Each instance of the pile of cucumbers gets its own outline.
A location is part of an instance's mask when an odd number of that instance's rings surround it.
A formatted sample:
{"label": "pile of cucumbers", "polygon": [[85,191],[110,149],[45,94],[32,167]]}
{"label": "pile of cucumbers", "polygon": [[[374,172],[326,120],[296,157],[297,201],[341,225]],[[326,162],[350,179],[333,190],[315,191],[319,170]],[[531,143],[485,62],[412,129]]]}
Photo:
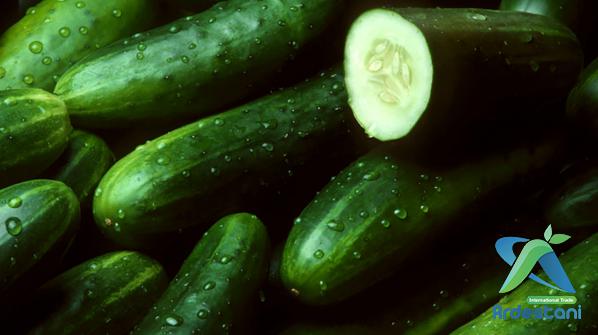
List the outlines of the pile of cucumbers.
{"label": "pile of cucumbers", "polygon": [[[0,318],[5,334],[298,334],[527,334],[598,333],[598,272],[598,57],[598,4],[589,0],[557,1],[529,0],[475,1],[289,0],[64,0],[14,1],[0,3],[0,226]],[[572,284],[583,318],[562,320],[500,320],[492,317],[495,304],[515,307],[529,296],[560,295],[564,293],[529,280],[508,294],[498,293],[510,269],[495,251],[494,244],[502,236],[541,238],[546,228],[573,238],[553,247]]]}

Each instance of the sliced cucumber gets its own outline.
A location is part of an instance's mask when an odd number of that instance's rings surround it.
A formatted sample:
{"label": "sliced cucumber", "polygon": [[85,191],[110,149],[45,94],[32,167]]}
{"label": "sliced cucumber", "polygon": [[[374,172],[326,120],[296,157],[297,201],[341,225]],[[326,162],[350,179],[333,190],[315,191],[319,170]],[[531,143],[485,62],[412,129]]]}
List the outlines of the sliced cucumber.
{"label": "sliced cucumber", "polygon": [[458,132],[457,128],[465,125],[495,127],[495,122],[487,122],[513,113],[513,120],[521,120],[532,112],[514,113],[513,107],[521,107],[523,102],[548,101],[564,97],[572,86],[582,66],[583,57],[577,38],[567,27],[547,17],[517,12],[475,9],[442,9],[414,8],[410,9],[373,9],[362,14],[353,24],[348,35],[345,48],[345,68],[347,89],[355,118],[369,135],[383,141],[399,139],[412,132],[422,133],[426,136],[449,131]]}

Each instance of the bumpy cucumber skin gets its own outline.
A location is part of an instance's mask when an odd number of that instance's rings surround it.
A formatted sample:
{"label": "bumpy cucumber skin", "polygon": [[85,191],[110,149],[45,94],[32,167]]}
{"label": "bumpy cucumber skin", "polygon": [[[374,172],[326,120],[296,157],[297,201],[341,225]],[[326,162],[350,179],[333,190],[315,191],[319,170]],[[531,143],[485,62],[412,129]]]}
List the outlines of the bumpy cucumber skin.
{"label": "bumpy cucumber skin", "polygon": [[[567,27],[556,21],[543,16],[525,13],[478,9],[423,8],[399,8],[392,9],[419,28],[425,37],[431,54],[434,71],[431,95],[426,109],[407,137],[436,145],[439,137],[450,138],[459,133],[470,134],[482,126],[492,129],[499,120],[507,124],[532,119],[536,122],[538,117],[546,117],[544,109],[540,114],[530,107],[522,111],[521,106],[538,106],[539,101],[543,103],[566,97],[569,91],[574,84],[583,65],[583,55],[576,37]],[[447,137],[447,128],[452,130]]]}
{"label": "bumpy cucumber skin", "polygon": [[[268,264],[269,241],[266,229],[262,223],[256,216],[246,213],[239,213],[224,217],[213,225],[195,247],[166,291],[140,324],[135,329],[133,334],[215,334],[219,333],[234,334],[245,334],[250,333],[246,323],[250,321],[249,316],[253,304],[258,302],[258,290],[266,279]],[[180,323],[175,326],[167,323],[170,318]]]}
{"label": "bumpy cucumber skin", "polygon": [[119,251],[96,257],[69,270],[48,282],[37,292],[32,314],[40,318],[40,322],[32,328],[29,334],[73,334],[126,334],[143,316],[167,286],[168,279],[164,270],[159,263],[139,253],[127,251]]}
{"label": "bumpy cucumber skin", "polygon": [[[561,263],[576,290],[575,296],[578,302],[574,305],[557,305],[553,307],[577,308],[578,304],[582,306],[582,320],[571,319],[567,320],[542,320],[530,319],[504,320],[492,318],[492,307],[479,316],[450,334],[516,334],[520,333],[549,335],[570,333],[585,334],[595,334],[598,327],[598,309],[593,298],[598,292],[598,272],[594,271],[598,265],[598,234],[594,234],[568,251],[564,255],[559,257]],[[527,305],[527,296],[536,296],[564,295],[528,279],[516,290],[502,298],[498,303],[505,308],[517,307],[520,303],[522,308],[529,308],[542,307],[538,305]]]}
{"label": "bumpy cucumber skin", "polygon": [[591,229],[598,226],[598,217],[597,213],[598,205],[598,165],[581,174],[576,176],[565,184],[554,198],[549,203],[545,212],[546,222],[561,229]]}
{"label": "bumpy cucumber skin", "polygon": [[234,0],[215,5],[211,9],[121,41],[101,50],[69,69],[57,84],[55,92],[65,100],[75,124],[87,127],[123,127],[142,120],[146,122],[185,119],[192,116],[200,116],[226,106],[248,95],[255,84],[264,82],[275,74],[282,64],[294,55],[298,48],[320,33],[327,24],[331,22],[334,14],[344,0],[320,0],[306,1],[270,0],[256,1]]}
{"label": "bumpy cucumber skin", "polygon": [[63,102],[55,96],[39,89],[19,89],[13,90],[0,91],[0,115],[0,186],[4,186],[36,176],[58,158],[66,146],[69,134],[72,130],[66,108]]}
{"label": "bumpy cucumber skin", "polygon": [[[216,220],[224,214],[239,210],[247,200],[266,187],[273,187],[293,178],[294,170],[311,162],[324,161],[334,151],[338,152],[351,147],[347,121],[350,117],[342,75],[327,73],[305,84],[291,88],[221,114],[206,118],[173,131],[142,146],[115,164],[102,179],[95,193],[93,208],[96,222],[102,231],[114,241],[130,247],[143,247],[164,239],[165,233]],[[345,148],[338,148],[338,143],[345,143]]]}
{"label": "bumpy cucumber skin", "polygon": [[114,162],[114,156],[111,150],[103,140],[94,134],[79,130],[76,130],[71,133],[67,147],[62,155],[45,174],[48,178],[61,181],[73,189],[77,195],[81,204],[87,207],[91,207],[92,193],[102,177]]}
{"label": "bumpy cucumber skin", "polygon": [[[439,171],[410,163],[408,159],[400,159],[383,149],[373,151],[358,160],[344,170],[329,183],[302,212],[292,229],[286,243],[281,266],[281,277],[287,289],[303,302],[313,305],[324,305],[342,300],[385,278],[422,243],[437,236],[447,229],[452,220],[470,206],[477,204],[493,191],[517,178],[541,167],[554,157],[554,151],[549,145],[531,152],[524,150],[517,150],[502,158],[496,157]],[[402,211],[406,211],[407,216],[401,220]]]}
{"label": "bumpy cucumber skin", "polygon": [[584,70],[577,84],[572,90],[567,101],[567,114],[574,122],[578,126],[582,129],[586,129],[591,136],[598,137],[598,57]]}
{"label": "bumpy cucumber skin", "polygon": [[[76,196],[71,189],[59,181],[45,180],[33,180],[14,185],[0,190],[0,221],[3,225],[0,229],[0,292],[4,290],[30,269],[60,241],[69,239],[76,230],[80,216],[79,203]],[[9,234],[6,221],[14,217],[20,221],[21,231],[13,235]]]}
{"label": "bumpy cucumber skin", "polygon": [[30,8],[25,16],[2,35],[0,39],[0,75],[0,89],[36,87],[52,91],[59,76],[74,63],[93,51],[119,39],[146,28],[153,18],[152,0],[101,0],[73,1],[45,0]]}

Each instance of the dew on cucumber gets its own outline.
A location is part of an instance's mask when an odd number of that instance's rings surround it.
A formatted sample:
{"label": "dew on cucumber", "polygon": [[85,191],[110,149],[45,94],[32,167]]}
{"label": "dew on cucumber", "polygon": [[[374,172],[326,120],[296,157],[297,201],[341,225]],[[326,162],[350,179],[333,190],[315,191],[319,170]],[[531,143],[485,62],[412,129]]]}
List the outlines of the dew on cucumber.
{"label": "dew on cucumber", "polygon": [[369,217],[369,213],[365,210],[363,210],[359,212],[359,215],[360,217],[365,219],[365,218]]}
{"label": "dew on cucumber", "polygon": [[419,208],[421,212],[426,214],[429,213],[429,206],[425,204],[421,204]]}
{"label": "dew on cucumber", "polygon": [[265,151],[269,152],[273,152],[274,150],[274,145],[272,143],[266,142],[264,144],[263,142],[261,146]]}
{"label": "dew on cucumber", "polygon": [[80,9],[85,7],[86,5],[83,1],[79,1],[77,2],[76,2],[75,6]]}
{"label": "dew on cucumber", "polygon": [[209,281],[205,283],[202,288],[203,288],[204,291],[208,291],[211,290],[216,287],[216,283],[213,281]]}
{"label": "dew on cucumber", "polygon": [[185,56],[181,56],[181,61],[184,63],[189,63],[190,60],[189,57]]}
{"label": "dew on cucumber", "polygon": [[345,227],[345,225],[341,222],[339,222],[335,220],[332,220],[327,223],[327,227],[332,230],[335,231],[340,232],[344,231]]}
{"label": "dew on cucumber", "polygon": [[141,42],[137,45],[137,49],[140,51],[145,51],[147,47],[145,43]]}
{"label": "dew on cucumber", "polygon": [[11,217],[7,219],[6,218],[5,224],[6,230],[10,235],[15,236],[17,236],[22,233],[23,227],[22,223],[20,219],[16,217]]}
{"label": "dew on cucumber", "polygon": [[34,41],[29,44],[29,49],[31,53],[37,54],[41,53],[43,50],[43,44],[39,41]]}
{"label": "dew on cucumber", "polygon": [[42,64],[45,65],[50,65],[53,61],[53,59],[51,57],[47,56],[42,59]]}
{"label": "dew on cucumber", "polygon": [[534,60],[530,61],[529,65],[532,71],[534,72],[538,72],[540,68],[540,66],[538,62]]}
{"label": "dew on cucumber", "polygon": [[313,256],[318,259],[322,259],[324,257],[325,253],[321,249],[317,249],[314,253]]}
{"label": "dew on cucumber", "polygon": [[393,212],[396,217],[402,220],[404,220],[406,219],[408,215],[407,210],[406,210],[402,208],[396,208]]}
{"label": "dew on cucumber", "polygon": [[23,77],[23,82],[28,85],[32,85],[35,81],[34,75],[28,74]]}
{"label": "dew on cucumber", "polygon": [[22,199],[19,197],[13,197],[15,198],[11,198],[8,202],[8,206],[11,208],[15,209],[21,207],[22,203]]}
{"label": "dew on cucumber", "polygon": [[486,21],[487,19],[487,17],[485,15],[477,13],[470,15],[470,18],[476,21]]}
{"label": "dew on cucumber", "polygon": [[328,288],[328,286],[326,282],[322,280],[319,281],[319,286],[321,291],[326,291]]}
{"label": "dew on cucumber", "polygon": [[209,314],[209,310],[203,308],[199,310],[196,315],[197,315],[198,318],[204,320],[208,318]]}
{"label": "dew on cucumber", "polygon": [[120,18],[122,15],[122,11],[119,9],[114,9],[112,12],[112,16],[116,18]]}
{"label": "dew on cucumber", "polygon": [[352,254],[355,259],[361,259],[361,257],[362,257],[360,252],[356,251],[355,250]]}
{"label": "dew on cucumber", "polygon": [[380,222],[381,226],[385,228],[389,228],[391,225],[390,221],[386,219],[382,219]]}
{"label": "dew on cucumber", "polygon": [[143,60],[144,58],[145,57],[143,52],[138,52],[136,55],[136,59],[139,60]]}
{"label": "dew on cucumber", "polygon": [[380,176],[380,175],[377,171],[374,171],[367,173],[363,176],[363,180],[369,181],[373,181],[378,179]]}
{"label": "dew on cucumber", "polygon": [[71,32],[70,28],[66,27],[61,27],[58,32],[61,37],[66,38],[70,36]]}
{"label": "dew on cucumber", "polygon": [[184,321],[183,318],[177,315],[173,314],[169,315],[165,318],[165,323],[167,326],[178,327],[182,325]]}

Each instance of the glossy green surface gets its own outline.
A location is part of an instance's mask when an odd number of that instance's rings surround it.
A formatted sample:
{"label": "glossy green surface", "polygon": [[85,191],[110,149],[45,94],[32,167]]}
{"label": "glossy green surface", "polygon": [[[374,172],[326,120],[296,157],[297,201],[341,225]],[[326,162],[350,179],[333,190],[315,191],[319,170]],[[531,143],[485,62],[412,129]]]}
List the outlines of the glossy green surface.
{"label": "glossy green surface", "polygon": [[[231,211],[241,210],[262,190],[293,178],[296,169],[304,169],[308,164],[328,162],[335,153],[354,149],[350,144],[346,121],[350,118],[342,76],[337,73],[324,73],[319,77],[303,84],[271,95],[221,114],[206,118],[177,129],[143,145],[116,163],[102,179],[95,193],[93,208],[96,222],[102,231],[113,240],[130,247],[143,247],[164,242],[165,234],[196,225],[204,225]],[[345,143],[343,148],[338,147],[338,143]]]}
{"label": "glossy green surface", "polygon": [[207,231],[186,260],[178,273],[164,294],[136,328],[133,334],[217,334],[221,333],[232,334],[246,334],[252,332],[248,326],[251,322],[252,311],[258,301],[258,292],[267,276],[269,243],[266,228],[256,216],[244,213],[227,216],[218,221]]}
{"label": "glossy green surface", "polygon": [[591,135],[595,137],[598,133],[598,58],[591,62],[582,73],[578,82],[569,95],[567,102],[567,113],[577,126],[586,130]]}
{"label": "glossy green surface", "polygon": [[102,177],[114,162],[114,156],[110,149],[102,139],[91,133],[76,130],[71,133],[67,147],[62,155],[45,174],[50,179],[60,180],[73,189],[77,195],[82,205],[90,208],[93,192]]}
{"label": "glossy green surface", "polygon": [[34,177],[55,161],[66,147],[69,135],[72,130],[66,108],[63,102],[55,96],[39,89],[17,89],[0,91],[0,187]]}
{"label": "glossy green surface", "polygon": [[143,316],[167,286],[168,279],[161,265],[154,260],[136,252],[120,251],[103,255],[89,260],[65,272],[44,285],[37,293],[30,310],[34,323],[28,323],[32,328],[29,334],[61,334],[65,335],[96,334],[126,334]]}
{"label": "glossy green surface", "polygon": [[437,169],[419,165],[383,149],[374,151],[364,156],[345,169],[330,182],[303,211],[295,221],[286,243],[282,262],[281,275],[286,288],[300,300],[306,303],[316,305],[330,304],[347,298],[388,276],[404,261],[414,256],[424,244],[445,232],[458,216],[468,208],[474,207],[479,208],[483,201],[496,190],[509,184],[519,176],[527,174],[542,167],[554,157],[554,149],[548,146],[532,151],[520,149],[503,156],[491,157],[478,162],[464,162],[456,166]]}
{"label": "glossy green surface", "polygon": [[11,186],[0,190],[0,292],[3,291],[22,276],[49,252],[56,243],[71,238],[79,222],[80,210],[76,195],[67,186],[60,182],[48,180],[33,180]]}
{"label": "glossy green surface", "polygon": [[248,95],[256,85],[271,79],[276,72],[298,49],[320,33],[332,20],[336,10],[343,0],[288,1],[272,0],[254,1],[234,0],[219,4],[206,11],[179,20],[121,41],[99,51],[70,69],[58,82],[55,92],[65,100],[75,124],[79,126],[114,128],[133,124],[140,121],[149,122],[184,119],[193,116],[201,116],[227,106]]}
{"label": "glossy green surface", "polygon": [[27,14],[0,37],[0,89],[35,87],[51,91],[61,74],[73,64],[93,51],[114,41],[146,28],[154,17],[152,0],[44,0],[35,6],[28,9]]}

